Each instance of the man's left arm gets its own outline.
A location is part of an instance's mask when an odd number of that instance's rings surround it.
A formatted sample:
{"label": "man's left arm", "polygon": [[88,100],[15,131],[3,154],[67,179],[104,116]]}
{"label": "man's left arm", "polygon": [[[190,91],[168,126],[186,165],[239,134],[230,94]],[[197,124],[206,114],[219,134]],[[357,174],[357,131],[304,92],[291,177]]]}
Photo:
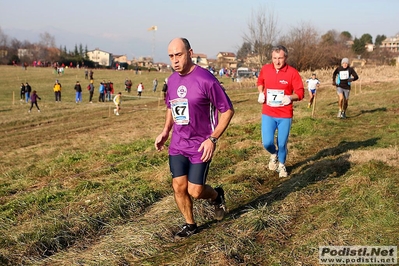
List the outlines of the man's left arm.
{"label": "man's left arm", "polygon": [[230,109],[229,109],[223,113],[221,113],[218,124],[215,129],[211,136],[215,138],[219,138],[227,128],[234,114],[234,110],[232,106]]}
{"label": "man's left arm", "polygon": [[[227,128],[234,114],[234,110],[232,106],[231,107],[231,108],[221,114],[219,118],[219,122],[214,131],[211,135],[210,137],[212,137],[218,139],[224,132]],[[201,161],[206,162],[212,159],[216,147],[216,143],[215,143],[208,138],[203,142],[198,150],[198,152],[202,152]]]}
{"label": "man's left arm", "polygon": [[293,89],[293,93],[291,96],[291,101],[299,101],[303,99],[304,97],[304,88],[302,80],[298,72],[296,75],[294,75],[292,82]]}

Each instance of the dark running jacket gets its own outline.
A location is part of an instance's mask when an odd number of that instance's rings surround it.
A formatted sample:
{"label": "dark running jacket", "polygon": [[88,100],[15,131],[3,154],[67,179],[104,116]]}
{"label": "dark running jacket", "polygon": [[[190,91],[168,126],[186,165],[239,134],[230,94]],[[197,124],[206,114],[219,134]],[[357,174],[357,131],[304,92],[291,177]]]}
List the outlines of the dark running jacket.
{"label": "dark running jacket", "polygon": [[333,73],[333,85],[334,85],[343,89],[347,89],[350,90],[351,88],[351,82],[354,81],[358,80],[358,76],[354,69],[350,67],[346,68],[339,66]]}

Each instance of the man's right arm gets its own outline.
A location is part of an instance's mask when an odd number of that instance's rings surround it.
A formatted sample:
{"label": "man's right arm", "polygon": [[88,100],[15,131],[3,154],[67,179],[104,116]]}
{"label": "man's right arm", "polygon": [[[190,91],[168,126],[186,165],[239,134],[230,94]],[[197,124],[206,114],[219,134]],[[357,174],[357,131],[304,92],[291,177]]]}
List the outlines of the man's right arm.
{"label": "man's right arm", "polygon": [[169,132],[171,131],[174,121],[173,120],[172,113],[171,109],[168,108],[166,112],[165,123],[163,131],[159,134],[154,143],[156,150],[160,151],[163,150],[165,142],[166,142],[169,136]]}
{"label": "man's right arm", "polygon": [[334,70],[332,78],[332,85],[336,86],[337,85],[336,82],[336,77],[338,74],[338,70],[337,72],[338,68]]}

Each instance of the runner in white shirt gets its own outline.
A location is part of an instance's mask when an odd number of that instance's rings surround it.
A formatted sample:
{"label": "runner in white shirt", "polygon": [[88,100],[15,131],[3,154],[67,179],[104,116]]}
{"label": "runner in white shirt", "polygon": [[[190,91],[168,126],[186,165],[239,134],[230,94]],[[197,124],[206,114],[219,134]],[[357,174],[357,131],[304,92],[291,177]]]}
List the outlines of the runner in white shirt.
{"label": "runner in white shirt", "polygon": [[309,108],[312,106],[315,94],[316,94],[316,89],[319,87],[320,83],[318,79],[317,80],[316,75],[317,74],[313,73],[311,78],[305,81],[308,85],[309,99],[308,108]]}

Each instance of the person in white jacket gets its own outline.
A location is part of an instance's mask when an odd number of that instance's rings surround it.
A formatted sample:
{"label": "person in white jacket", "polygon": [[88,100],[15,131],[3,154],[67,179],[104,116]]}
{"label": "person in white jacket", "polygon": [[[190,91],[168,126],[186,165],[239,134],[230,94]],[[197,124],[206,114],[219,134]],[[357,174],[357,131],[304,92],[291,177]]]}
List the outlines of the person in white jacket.
{"label": "person in white jacket", "polygon": [[117,115],[119,115],[119,112],[121,108],[120,106],[121,104],[121,98],[122,94],[120,91],[113,99],[113,101],[116,107],[114,110],[114,114]]}

